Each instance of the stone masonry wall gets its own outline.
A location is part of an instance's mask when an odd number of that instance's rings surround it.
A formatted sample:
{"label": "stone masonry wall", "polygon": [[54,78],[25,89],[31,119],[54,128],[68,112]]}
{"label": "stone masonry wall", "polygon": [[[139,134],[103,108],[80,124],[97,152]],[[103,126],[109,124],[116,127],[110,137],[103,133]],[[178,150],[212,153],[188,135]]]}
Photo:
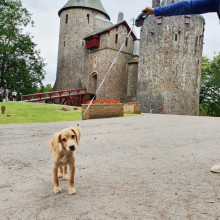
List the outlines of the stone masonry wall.
{"label": "stone masonry wall", "polygon": [[[189,24],[186,24],[184,16],[169,17],[162,20],[162,24],[157,24],[155,16],[149,16],[145,22],[141,33],[140,50],[138,81],[137,100],[141,102],[143,112],[150,112],[150,109],[154,109],[163,106],[164,114],[198,115],[199,111],[200,76],[201,74],[201,63],[203,43],[204,25],[204,20],[202,16],[194,15],[196,16],[191,16]],[[158,110],[153,112],[159,112],[159,108]]]}
{"label": "stone masonry wall", "polygon": [[[127,30],[125,26],[119,26],[118,29],[111,30],[110,33],[106,33],[101,35],[100,44],[100,48],[93,50],[87,50],[89,54],[88,57],[88,65],[89,63],[87,78],[88,92],[94,92],[93,87],[93,75],[97,73],[97,88],[105,76],[109,68],[116,56],[120,47],[125,40],[127,35]],[[107,78],[98,95],[97,99],[115,99],[119,100],[127,96],[127,83],[128,79],[127,68],[127,62],[131,59],[132,55],[133,45],[133,39],[131,35],[128,40],[128,44],[123,49]],[[115,41],[115,35],[118,34],[118,41],[116,45]]]}
{"label": "stone masonry wall", "polygon": [[136,97],[137,86],[138,74],[138,57],[134,57],[128,64],[127,68],[128,76],[128,83],[127,92],[127,96],[131,99]]}
{"label": "stone masonry wall", "polygon": [[102,29],[107,28],[113,25],[110,21],[106,20],[105,20],[101,17],[100,16],[96,16],[94,19],[94,31],[96,31]]}
{"label": "stone masonry wall", "polygon": [[[130,54],[124,53],[123,52],[120,54],[120,58],[112,68],[105,82],[99,92],[97,98],[100,99],[115,99],[120,100],[120,99],[125,97],[127,92],[127,73],[126,69],[127,61],[131,56]],[[89,57],[90,67],[88,77],[88,91],[90,92],[94,92],[96,91],[91,91],[92,75],[92,74],[96,73],[97,75],[97,87],[98,87],[104,78],[112,62],[115,58],[118,52],[111,49],[103,49],[105,50],[100,50],[92,53],[91,52]],[[93,62],[94,57],[97,57],[97,63],[96,67],[94,67]]]}

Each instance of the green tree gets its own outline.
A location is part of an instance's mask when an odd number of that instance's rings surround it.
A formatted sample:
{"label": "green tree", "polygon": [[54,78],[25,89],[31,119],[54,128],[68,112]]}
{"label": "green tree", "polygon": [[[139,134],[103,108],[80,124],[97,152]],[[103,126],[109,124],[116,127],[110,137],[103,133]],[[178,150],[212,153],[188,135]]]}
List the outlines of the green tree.
{"label": "green tree", "polygon": [[218,55],[214,57],[214,59],[210,64],[210,69],[211,77],[211,81],[210,79],[211,84],[213,84],[216,89],[219,89],[220,87],[220,52]]}
{"label": "green tree", "polygon": [[220,116],[220,54],[216,56],[215,56],[213,60],[209,60],[208,58],[204,57],[203,56],[202,62],[203,60],[202,67],[201,83],[200,102],[202,110],[206,112],[208,115],[213,116]]}
{"label": "green tree", "polygon": [[24,29],[29,25],[33,26],[33,22],[31,18],[31,14],[22,6],[21,0],[0,0],[0,86],[13,90],[14,89],[19,92],[25,94],[30,93],[34,93],[38,87],[42,85],[42,80],[44,79],[45,73],[43,69],[45,65],[44,60],[40,56],[40,52],[36,50],[36,44],[32,40],[32,36],[28,33],[24,33]]}
{"label": "green tree", "polygon": [[51,84],[46,84],[45,86],[43,85],[35,91],[38,93],[41,93],[52,92],[53,89]]}

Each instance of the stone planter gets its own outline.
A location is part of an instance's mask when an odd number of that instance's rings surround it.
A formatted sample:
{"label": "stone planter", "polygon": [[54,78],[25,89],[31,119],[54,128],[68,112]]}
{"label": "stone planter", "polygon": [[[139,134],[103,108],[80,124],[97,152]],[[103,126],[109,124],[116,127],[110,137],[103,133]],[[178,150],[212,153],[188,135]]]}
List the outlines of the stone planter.
{"label": "stone planter", "polygon": [[129,105],[125,104],[124,107],[124,114],[141,114],[141,105],[139,104],[133,105]]}
{"label": "stone planter", "polygon": [[[85,115],[82,119],[84,120],[91,119],[106,118],[115,117],[119,117],[123,116],[123,104],[92,104],[89,109]],[[89,104],[82,104],[82,116],[83,116],[86,109],[88,105]]]}

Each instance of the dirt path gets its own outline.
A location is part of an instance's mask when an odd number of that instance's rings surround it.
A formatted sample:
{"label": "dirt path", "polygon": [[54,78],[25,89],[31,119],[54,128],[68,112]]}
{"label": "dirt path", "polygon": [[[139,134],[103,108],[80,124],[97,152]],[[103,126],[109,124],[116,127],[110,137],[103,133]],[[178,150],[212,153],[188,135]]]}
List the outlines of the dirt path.
{"label": "dirt path", "polygon": [[67,182],[61,180],[62,193],[57,195],[53,194],[51,163],[48,141],[55,132],[74,124],[73,122],[19,125],[0,125],[0,219],[65,219],[94,220],[123,219],[140,220],[163,219],[220,220],[220,175],[209,172],[210,167],[220,161],[220,120],[209,118],[182,116],[147,115],[142,117],[119,118],[84,121],[81,126],[83,133],[81,144],[77,154],[77,160],[76,185],[77,195],[71,197],[67,193]]}

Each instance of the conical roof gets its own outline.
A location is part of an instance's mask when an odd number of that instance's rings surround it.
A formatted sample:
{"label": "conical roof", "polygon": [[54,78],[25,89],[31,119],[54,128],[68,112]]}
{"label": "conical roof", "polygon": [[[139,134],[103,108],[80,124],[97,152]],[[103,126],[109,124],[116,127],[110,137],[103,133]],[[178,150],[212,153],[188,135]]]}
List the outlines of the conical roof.
{"label": "conical roof", "polygon": [[105,10],[100,0],[68,0],[68,1],[64,6],[58,13],[60,17],[61,12],[67,9],[72,8],[86,8],[98,11],[106,16],[110,21],[110,18],[106,11]]}

